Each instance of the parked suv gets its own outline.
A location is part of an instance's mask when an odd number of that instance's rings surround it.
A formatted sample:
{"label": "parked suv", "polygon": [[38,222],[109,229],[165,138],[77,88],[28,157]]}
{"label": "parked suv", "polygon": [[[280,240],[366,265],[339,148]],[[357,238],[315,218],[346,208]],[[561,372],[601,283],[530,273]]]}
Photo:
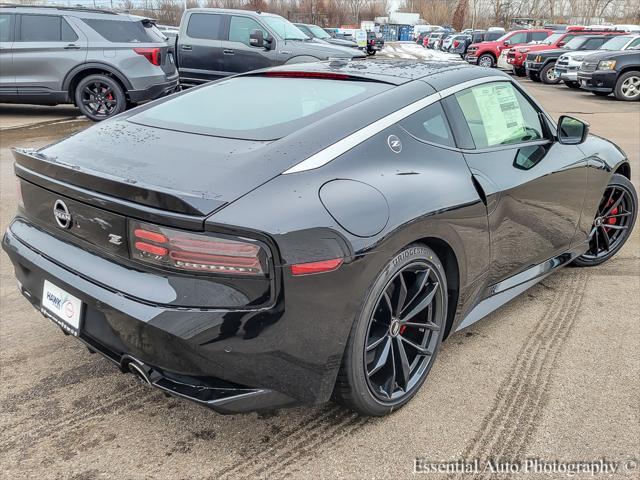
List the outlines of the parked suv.
{"label": "parked suv", "polygon": [[517,30],[508,32],[493,42],[485,42],[469,45],[465,59],[467,62],[485,67],[494,67],[501,53],[504,49],[534,41],[542,41],[554,31],[547,29],[541,29],[537,30]]}
{"label": "parked suv", "polygon": [[74,103],[84,115],[95,121],[102,120],[125,110],[128,105],[157,98],[175,90],[179,82],[172,49],[167,42],[167,38],[154,26],[153,22],[145,18],[99,10],[56,7],[0,6],[0,40],[2,44],[0,55],[0,102],[51,105],[63,103]]}
{"label": "parked suv", "polygon": [[182,17],[177,44],[177,61],[181,83],[186,85],[197,84],[240,73],[283,64],[302,63],[333,59],[349,59],[366,57],[365,53],[357,49],[321,43],[312,40],[293,24],[284,18],[270,13],[212,8],[195,8],[186,10]]}
{"label": "parked suv", "polygon": [[613,52],[625,50],[640,46],[640,35],[635,35],[623,35],[612,38],[596,50],[578,51],[573,51],[562,54],[558,59],[555,65],[555,71],[557,76],[570,88],[576,89],[580,87],[577,77],[578,71],[584,60],[588,55],[605,51]]}
{"label": "parked suv", "polygon": [[525,65],[526,72],[529,78],[533,81],[541,81],[546,84],[556,84],[560,82],[560,78],[556,73],[555,68],[555,64],[559,57],[566,52],[571,51],[585,51],[597,49],[610,39],[624,32],[616,33],[612,32],[607,34],[583,35],[575,37],[569,41],[561,48],[543,50],[527,54]]}
{"label": "parked suv", "polygon": [[599,53],[594,53],[586,57],[583,62],[577,76],[581,88],[588,90],[597,95],[606,96],[613,92],[617,99],[627,101],[640,101],[640,47],[635,47],[625,51],[617,52],[604,51]]}

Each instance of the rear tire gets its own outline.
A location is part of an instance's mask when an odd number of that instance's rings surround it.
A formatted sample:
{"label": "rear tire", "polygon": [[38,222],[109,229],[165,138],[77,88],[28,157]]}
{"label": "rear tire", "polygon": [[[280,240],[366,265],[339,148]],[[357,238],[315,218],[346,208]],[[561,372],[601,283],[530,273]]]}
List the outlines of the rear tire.
{"label": "rear tire", "polygon": [[363,304],[351,330],[334,390],[333,399],[365,416],[382,416],[400,408],[412,399],[424,382],[436,358],[445,328],[447,315],[447,284],[442,263],[431,249],[421,244],[412,244],[396,255],[381,272],[368,291]]}
{"label": "rear tire", "polygon": [[605,191],[593,224],[589,241],[589,250],[581,256],[575,259],[573,263],[577,266],[583,267],[600,265],[615,255],[623,246],[631,234],[637,217],[638,197],[633,185],[625,176],[618,174],[614,174]]}
{"label": "rear tire", "polygon": [[640,100],[640,72],[636,71],[628,71],[619,76],[614,91],[616,98],[623,101],[636,101]]}
{"label": "rear tire", "polygon": [[579,82],[565,80],[564,83],[566,86],[572,89],[579,89],[580,87],[580,86]]}
{"label": "rear tire", "polygon": [[557,84],[560,82],[560,78],[555,72],[555,62],[550,62],[545,65],[540,72],[540,78],[543,84]]}
{"label": "rear tire", "polygon": [[119,83],[110,76],[99,74],[94,75],[90,75],[80,80],[75,90],[74,97],[77,106],[85,116],[94,121],[99,121],[104,120],[125,111],[127,104],[127,100],[123,89]]}

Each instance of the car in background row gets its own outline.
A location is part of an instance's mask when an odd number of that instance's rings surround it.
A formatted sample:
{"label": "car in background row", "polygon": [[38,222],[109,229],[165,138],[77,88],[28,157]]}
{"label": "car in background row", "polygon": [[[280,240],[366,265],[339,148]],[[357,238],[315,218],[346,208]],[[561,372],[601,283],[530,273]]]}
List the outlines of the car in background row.
{"label": "car in background row", "polygon": [[86,117],[97,122],[122,112],[130,105],[154,99],[175,91],[178,86],[178,74],[175,64],[173,47],[149,19],[106,11],[80,8],[1,5],[0,10],[0,40],[3,46],[0,56],[0,102],[48,105],[74,103]]}
{"label": "car in background row", "polygon": [[367,31],[367,38],[366,51],[368,55],[375,55],[375,53],[383,49],[384,45],[384,39],[373,31]]}
{"label": "car in background row", "polygon": [[349,40],[333,37],[319,26],[310,24],[295,23],[293,24],[310,38],[315,39],[334,45],[350,48],[359,48],[356,42]]}
{"label": "car in background row", "polygon": [[625,50],[640,46],[640,35],[635,35],[622,35],[612,38],[606,42],[599,48],[595,50],[585,51],[573,51],[562,54],[558,59],[555,65],[556,76],[560,78],[568,88],[581,88],[577,78],[577,74],[585,58],[589,55],[603,51],[608,51],[612,52]]}
{"label": "car in background row", "polygon": [[181,83],[187,86],[263,68],[285,64],[314,62],[324,60],[362,58],[366,57],[365,53],[356,49],[323,43],[315,42],[293,24],[281,16],[268,13],[243,10],[208,8],[185,9],[181,22],[177,45],[177,62]]}
{"label": "car in background row", "polygon": [[516,30],[508,32],[493,42],[484,42],[470,45],[465,56],[465,60],[470,63],[485,67],[494,67],[503,50],[515,46],[537,41],[542,41],[554,32],[552,29],[532,29],[530,30]]}
{"label": "car in background row", "polygon": [[606,51],[591,54],[585,58],[578,72],[577,78],[581,88],[601,96],[606,96],[613,93],[617,99],[625,101],[640,101],[640,47],[636,46],[625,51],[614,52]]}
{"label": "car in background row", "polygon": [[[563,48],[565,44],[577,36],[588,35],[606,35],[616,30],[615,29],[591,28],[575,26],[569,26],[566,31],[554,33],[539,43],[529,44],[503,51],[498,62],[498,67],[508,70],[512,70],[515,75],[520,76],[526,76],[526,69],[524,65],[528,54],[538,51]],[[618,33],[623,34],[624,30],[619,30]]]}
{"label": "car in background row", "polygon": [[528,53],[525,65],[527,76],[533,81],[541,81],[546,84],[556,84],[560,82],[560,78],[556,75],[555,64],[560,55],[568,51],[585,51],[597,49],[614,36],[621,35],[623,32],[616,33],[612,32],[604,35],[599,34],[595,35],[582,35],[575,37],[566,43],[562,48],[545,50]]}
{"label": "car in background row", "polygon": [[463,58],[464,58],[470,45],[480,43],[485,41],[490,42],[495,41],[505,34],[504,29],[484,31],[480,30],[453,36],[451,47],[447,50],[451,53],[458,54]]}

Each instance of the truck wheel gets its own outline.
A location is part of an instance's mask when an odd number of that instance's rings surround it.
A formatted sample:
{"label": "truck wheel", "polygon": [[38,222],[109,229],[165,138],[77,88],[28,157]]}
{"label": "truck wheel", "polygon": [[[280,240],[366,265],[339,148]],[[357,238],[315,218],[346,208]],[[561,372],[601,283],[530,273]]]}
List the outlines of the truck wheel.
{"label": "truck wheel", "polygon": [[560,81],[560,77],[556,74],[555,69],[555,62],[550,62],[545,65],[542,69],[540,73],[540,78],[542,83],[549,84],[558,84]]}
{"label": "truck wheel", "polygon": [[490,54],[482,54],[478,59],[478,65],[483,67],[490,68],[494,67],[495,63],[495,61],[492,55]]}
{"label": "truck wheel", "polygon": [[640,100],[640,72],[636,71],[629,71],[619,76],[614,91],[615,96],[618,100],[629,101],[635,101]]}
{"label": "truck wheel", "polygon": [[374,50],[368,50],[367,53],[367,55],[372,56],[376,54],[376,51]]}
{"label": "truck wheel", "polygon": [[106,75],[98,74],[94,75],[90,75],[80,80],[75,90],[74,98],[76,104],[83,114],[94,121],[100,121],[123,112],[126,108],[127,104],[127,100],[124,91],[118,82]]}
{"label": "truck wheel", "polygon": [[567,87],[574,89],[579,89],[580,87],[580,86],[579,82],[565,80],[564,83]]}
{"label": "truck wheel", "polygon": [[528,72],[528,77],[531,81],[536,82],[540,82],[540,76],[537,72],[531,71]]}

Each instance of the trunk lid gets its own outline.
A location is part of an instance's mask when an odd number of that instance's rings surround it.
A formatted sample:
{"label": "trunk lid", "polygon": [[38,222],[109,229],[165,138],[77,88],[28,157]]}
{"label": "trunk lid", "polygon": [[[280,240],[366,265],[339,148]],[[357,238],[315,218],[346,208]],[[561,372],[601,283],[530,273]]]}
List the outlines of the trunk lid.
{"label": "trunk lid", "polygon": [[[131,123],[125,120],[112,120],[97,125],[61,142],[37,151],[15,150],[16,168],[19,175],[40,184],[34,177],[42,176],[132,203],[182,215],[205,217],[280,173],[279,167],[263,161],[262,150],[271,142],[222,138],[154,128]],[[63,191],[47,182],[46,188]]]}

